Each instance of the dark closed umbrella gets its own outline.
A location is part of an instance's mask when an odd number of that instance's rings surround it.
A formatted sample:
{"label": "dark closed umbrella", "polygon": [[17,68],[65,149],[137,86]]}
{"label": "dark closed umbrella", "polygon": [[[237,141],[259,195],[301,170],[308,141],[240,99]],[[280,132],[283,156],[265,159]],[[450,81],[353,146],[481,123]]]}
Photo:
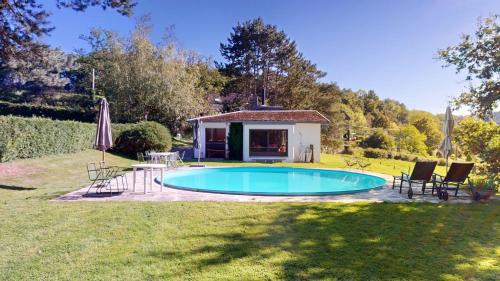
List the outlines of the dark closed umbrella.
{"label": "dark closed umbrella", "polygon": [[197,118],[194,123],[194,134],[193,147],[197,149],[199,149],[199,121]]}
{"label": "dark closed umbrella", "polygon": [[95,142],[95,148],[102,151],[102,161],[105,160],[104,156],[105,150],[111,148],[112,144],[111,122],[109,114],[109,105],[105,98],[102,98],[100,104],[99,117],[97,127]]}

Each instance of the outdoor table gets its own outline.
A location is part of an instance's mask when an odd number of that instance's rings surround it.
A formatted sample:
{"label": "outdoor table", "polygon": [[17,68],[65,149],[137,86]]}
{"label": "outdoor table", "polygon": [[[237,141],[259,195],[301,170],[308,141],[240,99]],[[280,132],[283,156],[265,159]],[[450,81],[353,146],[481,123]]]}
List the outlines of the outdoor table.
{"label": "outdoor table", "polygon": [[[168,162],[169,164],[168,158],[171,156],[175,156],[176,154],[176,152],[152,152],[148,155],[150,155],[152,161],[157,158],[157,159],[161,159],[163,156],[166,160],[165,162],[167,165],[167,169],[168,167]],[[171,164],[174,166],[175,166],[175,164]]]}
{"label": "outdoor table", "polygon": [[149,169],[150,173],[150,191],[152,191],[153,175],[154,168],[155,169],[160,169],[161,174],[160,175],[160,184],[161,188],[160,189],[162,193],[163,191],[163,180],[164,168],[166,168],[166,164],[158,164],[142,163],[140,164],[134,164],[132,165],[133,171],[133,192],[135,192],[136,188],[136,173],[137,169],[143,169],[144,171],[144,194],[146,194],[147,170],[148,171]]}

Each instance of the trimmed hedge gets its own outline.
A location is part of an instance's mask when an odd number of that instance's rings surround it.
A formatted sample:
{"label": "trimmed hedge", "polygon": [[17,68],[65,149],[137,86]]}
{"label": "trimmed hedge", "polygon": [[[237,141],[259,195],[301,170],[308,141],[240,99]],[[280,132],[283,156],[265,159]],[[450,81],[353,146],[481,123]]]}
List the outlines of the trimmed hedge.
{"label": "trimmed hedge", "polygon": [[167,151],[171,149],[172,145],[172,138],[168,129],[164,126],[156,122],[147,121],[135,124],[135,125],[128,129],[123,131],[118,137],[115,144],[115,150],[129,155],[135,156],[137,152],[144,152],[149,150],[162,151]]}
{"label": "trimmed hedge", "polygon": [[[6,116],[0,116],[0,162],[4,162],[24,158],[34,158],[48,155],[77,152],[93,148],[96,129],[96,123],[85,123],[73,121],[63,121],[37,117],[28,118],[24,117]],[[122,133],[131,129],[139,124],[111,124],[114,144]],[[167,142],[170,148],[171,145],[171,138]]]}
{"label": "trimmed hedge", "polygon": [[389,154],[387,150],[380,149],[376,148],[365,148],[363,152],[364,157],[369,158],[388,158]]}
{"label": "trimmed hedge", "polygon": [[8,116],[0,116],[0,162],[10,161],[15,159],[24,158],[34,158],[54,154],[78,152],[92,147],[96,128],[95,124],[70,121],[59,121],[43,118],[28,118]]}
{"label": "trimmed hedge", "polygon": [[93,111],[86,111],[82,109],[65,107],[55,106],[41,105],[25,104],[9,103],[11,102],[0,101],[0,115],[13,115],[17,116],[30,117],[34,116],[51,118],[58,120],[71,120],[85,122],[95,122],[96,116],[97,118],[97,113]]}

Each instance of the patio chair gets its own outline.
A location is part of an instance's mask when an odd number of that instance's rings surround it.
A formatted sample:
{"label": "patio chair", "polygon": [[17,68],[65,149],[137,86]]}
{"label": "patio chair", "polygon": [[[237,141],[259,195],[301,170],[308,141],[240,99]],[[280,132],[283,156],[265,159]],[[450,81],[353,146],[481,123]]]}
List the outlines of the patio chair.
{"label": "patio chair", "polygon": [[128,190],[128,183],[126,175],[126,171],[123,170],[125,169],[117,166],[108,166],[106,162],[102,161],[100,163],[100,169],[108,175],[116,180],[118,190],[119,192],[119,184],[118,179],[119,177],[122,183],[123,190]]}
{"label": "patio chair", "polygon": [[400,180],[400,186],[399,193],[402,193],[403,182],[408,182],[409,187],[408,192],[408,198],[412,199],[414,192],[413,194],[412,184],[422,184],[422,195],[426,194],[425,193],[426,183],[431,182],[434,170],[437,164],[437,161],[417,161],[410,176],[406,172],[402,172],[401,176],[394,176],[392,189],[394,189],[396,180]]}
{"label": "patio chair", "polygon": [[182,164],[180,165],[184,165],[184,164],[183,160],[186,152],[187,151],[183,150],[181,155],[177,150],[177,157],[178,161]]}
{"label": "patio chair", "polygon": [[141,163],[145,163],[150,161],[146,161],[146,159],[143,153],[142,152],[138,152],[137,155],[137,160]]}
{"label": "patio chair", "polygon": [[450,167],[448,171],[444,177],[438,174],[434,174],[434,180],[433,184],[432,193],[434,193],[435,188],[439,199],[447,201],[449,196],[447,191],[450,190],[455,191],[455,197],[457,197],[460,186],[468,182],[468,187],[472,190],[472,185],[469,179],[469,175],[475,163],[461,163],[453,162]]}
{"label": "patio chair", "polygon": [[97,167],[95,163],[88,163],[87,165],[87,169],[89,180],[92,181],[92,182],[88,189],[86,193],[88,194],[90,192],[91,188],[95,187],[96,189],[96,193],[100,193],[101,190],[109,185],[112,179],[113,179],[109,173],[98,168]]}

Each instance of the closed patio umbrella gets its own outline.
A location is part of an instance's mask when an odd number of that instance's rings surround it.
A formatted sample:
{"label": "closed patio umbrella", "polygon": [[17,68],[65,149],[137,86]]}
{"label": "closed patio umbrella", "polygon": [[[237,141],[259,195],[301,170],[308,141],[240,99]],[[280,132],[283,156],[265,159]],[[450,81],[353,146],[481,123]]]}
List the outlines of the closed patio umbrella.
{"label": "closed patio umbrella", "polygon": [[193,147],[197,149],[198,151],[198,164],[200,164],[200,157],[201,151],[200,153],[201,147],[201,139],[200,141],[201,135],[201,131],[200,133],[201,127],[201,121],[200,119],[196,119],[194,125],[194,134]]}
{"label": "closed patio umbrella", "polygon": [[448,106],[446,110],[446,113],[444,118],[443,127],[444,138],[440,145],[438,150],[441,152],[446,159],[446,170],[448,167],[448,159],[453,150],[451,137],[452,139],[452,133],[454,126],[454,120],[452,114],[451,108]]}
{"label": "closed patio umbrella", "polygon": [[109,105],[105,98],[102,98],[100,104],[99,116],[96,133],[95,143],[94,145],[96,149],[102,151],[102,161],[106,160],[105,159],[105,150],[109,149],[112,145],[112,141],[111,124],[109,113]]}

